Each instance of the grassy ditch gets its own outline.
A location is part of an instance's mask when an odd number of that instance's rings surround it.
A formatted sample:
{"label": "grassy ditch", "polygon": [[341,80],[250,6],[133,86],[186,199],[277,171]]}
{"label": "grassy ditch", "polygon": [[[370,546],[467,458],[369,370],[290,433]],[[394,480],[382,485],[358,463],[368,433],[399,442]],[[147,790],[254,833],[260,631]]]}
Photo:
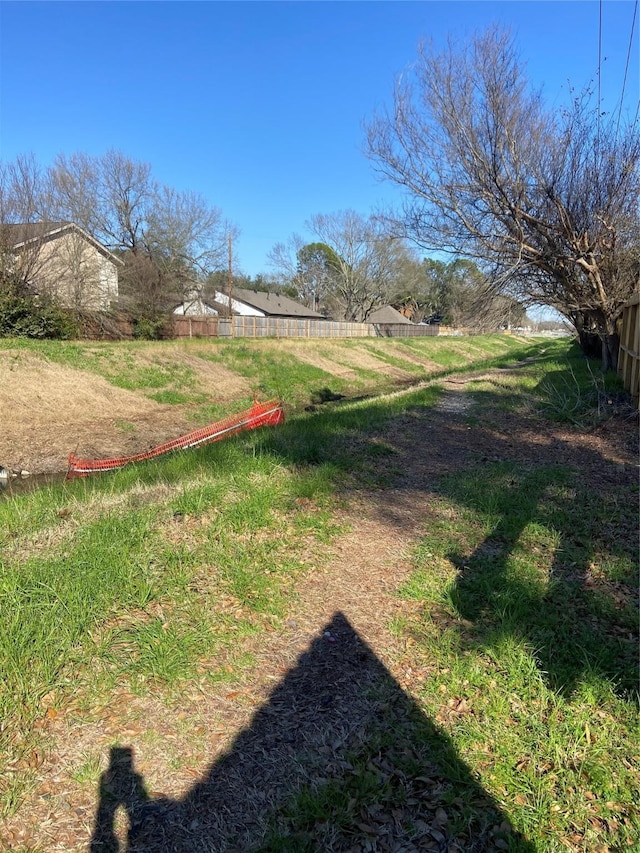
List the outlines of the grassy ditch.
{"label": "grassy ditch", "polygon": [[[360,649],[344,689],[360,689],[373,710],[367,738],[334,745],[321,773],[276,806],[260,850],[330,850],[394,834],[463,851],[480,838],[484,849],[534,851],[638,849],[640,791],[637,686],[637,478],[579,442],[583,427],[621,407],[618,384],[607,385],[564,341],[493,353],[493,340],[476,365],[498,358],[503,370],[469,384],[470,404],[452,426],[468,435],[469,453],[436,475],[418,481],[429,516],[412,549],[413,573],[398,594],[399,612],[391,627],[404,646],[402,687]],[[245,640],[277,633],[295,610],[297,578],[328,568],[332,542],[341,530],[340,509],[355,491],[381,495],[401,488],[413,457],[447,436],[432,418],[442,390],[436,384],[406,393],[352,402],[340,400],[292,415],[278,430],[257,432],[104,477],[53,487],[0,502],[0,772],[3,815],[18,812],[47,744],[47,719],[89,716],[125,686],[132,696],[157,696],[168,705],[196,688],[202,691],[252,667]],[[303,402],[322,378],[287,364],[291,387]],[[91,754],[75,776],[94,791],[103,765]],[[255,363],[232,342],[228,364]],[[277,372],[254,375],[271,393]],[[513,360],[537,352],[538,358],[514,371]],[[551,439],[545,430],[560,422],[564,437]],[[384,355],[395,367],[403,346]],[[502,429],[495,452],[486,448]],[[411,340],[409,354],[423,351]]]}
{"label": "grassy ditch", "polygon": [[[381,393],[456,371],[469,370],[527,357],[545,345],[540,342],[502,335],[473,338],[371,339],[336,340],[204,339],[158,342],[110,342],[0,340],[0,348],[12,362],[13,380],[19,375],[21,357],[30,357],[99,376],[117,387],[136,392],[159,403],[189,407],[194,421],[212,420],[251,400],[253,396],[281,398],[291,409],[343,395],[350,397]],[[232,383],[237,377],[237,390],[221,389]]]}
{"label": "grassy ditch", "polygon": [[[575,851],[640,850],[640,716],[638,712],[638,486],[635,472],[571,443],[618,405],[618,418],[632,418],[615,378],[598,376],[573,347],[563,351],[556,345],[522,370],[501,372],[469,384],[473,404],[460,418],[475,435],[506,428],[498,415],[507,413],[507,436],[488,457],[485,450],[470,454],[472,459],[427,484],[429,511],[425,531],[413,551],[414,573],[398,593],[411,607],[394,621],[393,629],[406,648],[403,686],[416,702],[391,712],[394,689],[388,687],[380,714],[389,716],[388,725],[373,722],[370,742],[354,744],[345,757],[346,768],[318,787],[308,786],[276,817],[266,851],[313,850],[321,837],[327,849],[345,849],[353,839],[386,839],[398,826],[432,850],[449,838],[454,850]],[[513,414],[527,415],[526,426],[545,429],[544,417],[569,427],[566,446],[534,452],[518,447]]]}

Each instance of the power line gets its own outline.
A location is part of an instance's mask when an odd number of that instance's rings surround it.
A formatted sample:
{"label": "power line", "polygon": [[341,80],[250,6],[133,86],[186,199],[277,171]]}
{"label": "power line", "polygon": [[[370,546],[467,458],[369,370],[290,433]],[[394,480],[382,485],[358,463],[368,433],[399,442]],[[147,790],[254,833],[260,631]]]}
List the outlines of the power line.
{"label": "power line", "polygon": [[599,0],[599,18],[598,41],[598,62],[597,85],[597,129],[596,150],[599,151],[600,140],[601,104],[601,67],[602,45],[602,0]]}
{"label": "power line", "polygon": [[[634,12],[632,22],[624,75],[617,122],[616,129],[616,137],[619,128],[626,84],[632,46],[635,25],[638,8],[638,0],[635,1],[634,8]],[[640,99],[639,99],[634,122],[638,115],[638,111],[640,108]]]}

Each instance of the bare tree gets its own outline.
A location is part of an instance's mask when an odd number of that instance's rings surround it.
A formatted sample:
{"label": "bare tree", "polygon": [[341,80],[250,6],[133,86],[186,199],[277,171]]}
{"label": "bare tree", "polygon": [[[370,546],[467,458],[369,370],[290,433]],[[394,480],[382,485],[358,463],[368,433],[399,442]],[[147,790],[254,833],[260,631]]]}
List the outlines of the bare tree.
{"label": "bare tree", "polygon": [[284,243],[277,243],[268,255],[269,262],[276,272],[276,279],[280,287],[306,306],[318,311],[331,297],[334,281],[338,273],[339,260],[331,246],[319,242],[307,243],[299,234],[294,234]]}
{"label": "bare tree", "polygon": [[[46,176],[32,154],[18,156],[12,163],[0,163],[0,250],[2,281],[5,287],[9,286],[19,293],[28,293],[41,274],[44,262],[41,250],[43,241],[34,234],[34,224],[51,219],[51,202],[48,192],[48,182]],[[17,254],[14,249],[17,244],[22,247]],[[40,236],[44,237],[47,228],[43,228]]]}
{"label": "bare tree", "polygon": [[306,227],[323,243],[329,246],[333,252],[333,280],[330,294],[334,303],[334,312],[339,313],[346,321],[363,321],[377,307],[383,303],[386,294],[384,273],[388,254],[388,237],[382,233],[379,225],[375,220],[366,218],[351,210],[330,214],[317,214],[306,223]]}
{"label": "bare tree", "polygon": [[503,288],[558,310],[574,323],[580,333],[595,332],[602,342],[603,367],[615,367],[617,356],[616,319],[637,284],[640,264],[640,137],[637,116],[620,127],[615,116],[600,115],[588,92],[575,98],[565,111],[550,111],[528,84],[511,35],[494,28],[459,46],[450,42],[443,53],[423,44],[416,63],[396,86],[392,111],[374,118],[368,129],[369,154],[382,174],[407,190],[405,208],[394,218],[397,230],[424,247],[473,258],[496,274],[492,279]]}
{"label": "bare tree", "polygon": [[365,321],[375,309],[389,302],[391,295],[399,290],[402,281],[408,287],[417,267],[405,240],[392,238],[381,220],[373,216],[366,217],[350,209],[330,214],[317,214],[305,223],[305,228],[318,239],[314,242],[305,243],[301,237],[295,234],[285,243],[276,244],[269,255],[270,264],[276,269],[281,286],[290,287],[299,299],[309,306],[319,310],[334,318],[357,322]]}
{"label": "bare tree", "polygon": [[153,180],[150,164],[133,160],[121,152],[112,150],[101,157],[91,157],[82,153],[58,157],[50,173],[50,183],[57,210],[66,218],[79,224],[124,260],[126,266],[121,276],[123,290],[137,311],[141,311],[147,316],[158,315],[172,299],[178,300],[224,263],[227,238],[232,226],[223,220],[221,212],[197,193],[177,191]]}
{"label": "bare tree", "polygon": [[143,234],[144,248],[148,255],[164,268],[167,274],[172,274],[177,281],[197,278],[201,279],[224,264],[229,236],[236,233],[231,225],[223,221],[220,211],[210,206],[202,196],[194,192],[179,192],[164,185],[156,188],[146,220],[146,228]]}

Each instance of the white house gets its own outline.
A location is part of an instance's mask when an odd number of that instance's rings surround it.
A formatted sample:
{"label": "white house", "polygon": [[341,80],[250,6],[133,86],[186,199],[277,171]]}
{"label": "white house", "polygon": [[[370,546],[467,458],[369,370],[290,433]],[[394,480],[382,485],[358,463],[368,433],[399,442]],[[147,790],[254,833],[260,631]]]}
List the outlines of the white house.
{"label": "white house", "polygon": [[[233,288],[231,298],[231,310],[234,315],[245,316],[324,320],[323,316],[292,299],[276,293],[239,288]],[[174,314],[185,315],[214,315],[227,316],[229,303],[229,295],[220,291],[216,291],[212,299],[205,301],[199,293],[195,291],[174,309]]]}

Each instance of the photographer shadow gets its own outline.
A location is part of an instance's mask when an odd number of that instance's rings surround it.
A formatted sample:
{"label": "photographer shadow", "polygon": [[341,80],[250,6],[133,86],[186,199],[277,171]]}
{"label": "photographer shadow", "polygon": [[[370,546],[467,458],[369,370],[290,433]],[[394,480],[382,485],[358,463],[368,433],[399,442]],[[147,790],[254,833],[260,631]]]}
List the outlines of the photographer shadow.
{"label": "photographer shadow", "polygon": [[[462,853],[504,850],[532,853],[534,847],[512,828],[498,803],[484,790],[461,759],[448,736],[425,716],[340,612],[319,633],[229,749],[182,799],[151,798],[134,766],[130,748],[112,747],[110,766],[101,779],[91,853],[204,853],[208,851],[365,851],[444,851]],[[130,825],[126,841],[116,839],[116,811],[123,807]]]}

